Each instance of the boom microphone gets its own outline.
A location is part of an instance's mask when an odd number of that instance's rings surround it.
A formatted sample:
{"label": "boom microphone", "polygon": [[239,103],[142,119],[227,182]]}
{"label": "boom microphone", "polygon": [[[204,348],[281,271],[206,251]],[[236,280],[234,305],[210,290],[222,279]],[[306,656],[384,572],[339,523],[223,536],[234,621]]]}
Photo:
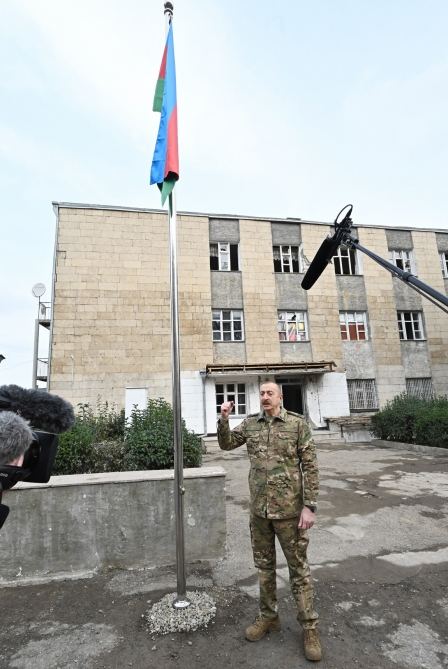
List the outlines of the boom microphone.
{"label": "boom microphone", "polygon": [[[311,288],[331,261],[343,239],[345,233],[350,230],[351,218],[350,218],[353,207],[350,203],[344,207],[339,213],[334,221],[335,233],[331,236],[326,237],[319,248],[308,269],[301,283],[302,289],[307,290]],[[346,208],[348,210],[342,221],[338,222],[339,217]]]}
{"label": "boom microphone", "polygon": [[339,245],[339,240],[337,237],[337,232],[333,236],[325,238],[312,261],[301,283],[301,285],[304,290],[309,290],[314,284],[323,272],[326,267],[331,261],[336,252]]}
{"label": "boom microphone", "polygon": [[47,432],[58,434],[70,429],[75,421],[73,407],[67,401],[56,395],[51,394],[44,390],[38,389],[24,389],[16,385],[5,385],[0,387],[0,411],[12,411],[30,422],[32,426]]}

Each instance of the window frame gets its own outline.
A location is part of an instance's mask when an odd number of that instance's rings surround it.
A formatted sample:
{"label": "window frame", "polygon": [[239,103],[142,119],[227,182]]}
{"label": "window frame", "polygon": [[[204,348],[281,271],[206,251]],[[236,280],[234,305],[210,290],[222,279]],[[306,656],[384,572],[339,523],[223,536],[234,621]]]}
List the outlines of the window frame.
{"label": "window frame", "polygon": [[[240,264],[239,249],[239,244],[231,242],[219,242],[215,241],[209,243],[210,263],[210,269],[213,271],[223,271],[228,272],[235,271],[239,271]],[[232,247],[236,247],[236,261],[237,267],[232,267]],[[213,262],[211,258],[217,258],[218,265],[217,269],[212,267]],[[212,255],[212,246],[217,246],[216,255]],[[223,267],[223,258],[227,257],[227,267]]]}
{"label": "window frame", "polygon": [[[351,412],[374,411],[379,409],[378,395],[375,378],[369,379],[347,379],[347,388],[349,400],[349,407]],[[361,397],[363,401],[361,403],[357,401]]]}
{"label": "window frame", "polygon": [[[307,312],[305,311],[277,310],[277,327],[280,342],[291,343],[305,342],[309,341],[308,323]],[[301,332],[299,332],[300,328],[296,327],[296,338],[287,338],[289,334],[288,329],[288,325],[293,323],[296,325],[303,323],[304,326],[303,331],[304,337],[300,337]],[[291,318],[285,319],[286,318],[280,319],[281,314],[291,315]],[[279,327],[284,324],[286,325],[286,329],[282,331]],[[283,340],[281,334],[285,334],[285,338]]]}
{"label": "window frame", "polygon": [[[220,415],[220,407],[223,402],[228,401],[233,401],[234,405],[230,414],[231,417],[243,417],[247,416],[247,387],[245,383],[233,382],[227,382],[225,383],[215,383],[215,402],[217,415]],[[240,396],[244,395],[244,402],[240,402]],[[218,395],[222,396],[222,402],[218,400]],[[233,386],[234,390],[233,391],[229,390],[229,386]],[[218,391],[218,387],[222,387],[222,391]],[[240,411],[242,407],[244,407],[244,411]],[[242,386],[243,390],[239,390]]]}
{"label": "window frame", "polygon": [[440,260],[443,278],[444,278],[448,279],[448,251],[442,251],[444,252],[440,252]]}
{"label": "window frame", "polygon": [[[242,309],[212,309],[212,338],[213,342],[241,342],[245,341],[244,317],[244,313]],[[235,330],[235,321],[240,321],[241,325],[241,329]],[[241,331],[241,339],[235,339],[235,332]],[[224,333],[230,332],[231,337],[228,339],[224,338]],[[225,311],[230,313],[230,317],[225,319],[223,316]],[[230,329],[224,329],[224,323],[230,323]],[[221,336],[220,340],[215,338],[215,333],[219,332]],[[219,329],[213,327],[214,322],[219,322]],[[219,321],[214,315],[219,312]],[[236,317],[240,314],[240,318]]]}
{"label": "window frame", "polygon": [[[273,248],[274,273],[280,273],[291,274],[289,273],[298,274],[303,273],[303,262],[301,256],[301,244],[274,244]],[[296,259],[293,256],[293,249],[297,249]],[[280,269],[276,269],[276,263],[280,262]],[[278,249],[279,259],[276,259],[276,249]],[[290,269],[284,269],[287,265]],[[286,251],[283,249],[289,249]]]}
{"label": "window frame", "polygon": [[414,254],[412,249],[390,249],[390,262],[402,270],[410,273],[416,275],[416,270],[415,259]]}
{"label": "window frame", "polygon": [[[369,336],[367,320],[367,313],[364,311],[339,311],[339,322],[341,337],[341,341],[369,341]],[[352,332],[353,328],[350,328],[350,325],[355,325],[356,337],[350,336]],[[350,322],[349,317],[353,316],[354,320]],[[343,327],[345,327],[345,338],[343,335]],[[358,336],[362,333],[362,329],[363,331],[364,337]],[[357,321],[357,317],[361,317],[361,319]]]}
{"label": "window frame", "polygon": [[[357,250],[348,246],[339,246],[336,253],[333,256],[332,260],[334,267],[336,276],[351,276],[360,274],[359,267],[359,260]],[[348,263],[348,267],[350,271],[347,272],[343,271],[343,263]]]}
{"label": "window frame", "polygon": [[[400,341],[422,341],[426,340],[422,312],[420,311],[407,311],[401,310],[397,312],[397,316],[399,335]],[[421,334],[420,338],[415,336],[416,329],[415,326],[415,321],[418,321],[418,329]],[[408,332],[406,326],[407,324],[411,326],[412,332],[414,336],[408,338]],[[406,319],[406,315],[410,315],[410,319]]]}

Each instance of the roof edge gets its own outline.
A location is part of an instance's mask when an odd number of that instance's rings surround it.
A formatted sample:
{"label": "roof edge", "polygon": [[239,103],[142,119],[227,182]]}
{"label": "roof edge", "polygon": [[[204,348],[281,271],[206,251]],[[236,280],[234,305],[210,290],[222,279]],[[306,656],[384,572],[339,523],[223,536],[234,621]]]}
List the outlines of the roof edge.
{"label": "roof edge", "polygon": [[[226,220],[248,220],[285,223],[296,223],[323,226],[333,226],[333,222],[318,221],[301,218],[288,217],[284,218],[255,216],[236,214],[224,214],[205,212],[184,211],[178,210],[177,214],[182,216],[191,216],[211,218]],[[61,208],[131,212],[163,214],[168,212],[164,209],[137,207],[106,205],[83,203],[52,201],[53,208],[57,209]],[[354,228],[386,229],[412,231],[421,231],[436,232],[448,234],[448,228],[444,229],[427,227],[395,225],[384,225],[353,223]]]}

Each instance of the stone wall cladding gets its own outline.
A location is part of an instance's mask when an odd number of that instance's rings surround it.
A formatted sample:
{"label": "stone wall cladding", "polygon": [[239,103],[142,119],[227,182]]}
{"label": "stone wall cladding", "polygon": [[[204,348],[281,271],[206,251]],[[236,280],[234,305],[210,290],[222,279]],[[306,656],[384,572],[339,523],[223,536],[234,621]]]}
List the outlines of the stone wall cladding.
{"label": "stone wall cladding", "polygon": [[302,289],[300,285],[304,275],[293,273],[277,273],[274,274],[276,287],[276,297],[278,310],[306,311],[308,305],[307,292]]}
{"label": "stone wall cladding", "polygon": [[243,309],[243,300],[242,277],[241,272],[211,271],[210,274],[211,289],[212,309]]}
{"label": "stone wall cladding", "polygon": [[376,377],[376,372],[374,363],[373,344],[370,339],[366,341],[344,341],[342,346],[343,350],[343,359],[347,374],[347,379],[372,379]]}
{"label": "stone wall cladding", "polygon": [[[376,378],[379,401],[381,407],[396,395],[405,390],[404,370],[402,365],[400,344],[397,320],[397,308],[395,302],[391,275],[375,262],[366,256],[362,260],[369,316],[372,348],[376,369]],[[360,243],[369,249],[373,250],[383,258],[389,258],[386,234],[384,229],[368,228],[359,228],[358,232]]]}
{"label": "stone wall cladding", "polygon": [[402,280],[396,277],[393,277],[392,281],[395,299],[397,310],[404,311],[417,311],[422,309],[422,296],[409,286],[405,284]]}
{"label": "stone wall cladding", "polygon": [[431,364],[427,341],[401,341],[402,359],[406,378],[426,378],[431,376]]}
{"label": "stone wall cladding", "polygon": [[336,282],[338,293],[338,305],[340,311],[367,311],[367,300],[364,282],[364,277],[361,275],[336,275]]}
{"label": "stone wall cladding", "polygon": [[246,355],[246,347],[245,342],[214,342],[213,347],[213,362],[219,364],[243,364],[247,362]]}
{"label": "stone wall cladding", "polygon": [[448,233],[442,233],[438,232],[434,234],[436,235],[437,248],[439,253],[445,252],[448,251]]}
{"label": "stone wall cladding", "polygon": [[240,254],[242,267],[246,348],[247,363],[274,363],[280,361],[280,351],[277,324],[276,288],[273,265],[271,224],[266,221],[245,220],[240,221]]}
{"label": "stone wall cladding", "polygon": [[[325,270],[313,287],[307,292],[309,332],[313,354],[313,361],[334,361],[340,367],[342,359],[342,349],[339,322],[338,294],[334,269],[331,264]],[[313,258],[326,235],[330,232],[330,227],[307,224],[301,224],[301,230],[304,253],[309,260]]]}
{"label": "stone wall cladding", "polygon": [[[411,232],[407,230],[402,230],[386,229],[386,233],[387,245],[389,250],[406,250],[408,251],[413,249],[413,245],[412,236]],[[386,259],[389,259],[389,256],[386,256]]]}
{"label": "stone wall cladding", "polygon": [[272,232],[272,245],[300,245],[301,241],[300,223],[282,223],[274,222],[271,224]]}
{"label": "stone wall cladding", "polygon": [[280,342],[281,362],[312,362],[313,360],[311,343],[309,342]]}
{"label": "stone wall cladding", "polygon": [[209,223],[207,217],[180,216],[178,229],[179,247],[182,251],[178,255],[179,277],[179,314],[181,349],[181,364],[182,370],[194,370],[201,369],[204,365],[204,360],[211,361],[213,353],[212,330],[212,309],[209,262],[209,246],[208,233]]}
{"label": "stone wall cladding", "polygon": [[[73,403],[88,402],[95,405],[99,397],[124,407],[125,386],[148,387],[149,395],[170,397],[171,358],[170,353],[170,313],[168,227],[166,215],[154,212],[117,211],[60,207],[56,262],[55,294],[53,312],[52,352],[50,390],[61,394]],[[183,247],[179,262],[179,314],[182,346],[181,361],[183,369],[198,369],[198,358],[212,360],[211,321],[211,297],[209,275],[208,219],[204,217],[179,217],[179,244]]]}
{"label": "stone wall cladding", "polygon": [[[433,384],[436,393],[446,394],[448,387],[448,368],[447,361],[448,339],[448,319],[446,314],[439,308],[426,299],[422,299],[425,331],[431,365]],[[413,231],[413,237],[417,266],[419,270],[419,278],[441,293],[445,293],[445,285],[440,266],[439,255],[435,233],[428,231]]]}
{"label": "stone wall cladding", "polygon": [[209,234],[210,242],[222,242],[239,243],[240,239],[239,228],[239,221],[236,219],[227,219],[209,218]]}
{"label": "stone wall cladding", "polygon": [[158,214],[102,210],[60,208],[59,210],[59,232],[57,244],[55,291],[53,309],[52,351],[50,391],[62,393],[70,401],[96,403],[97,397],[123,405],[125,385],[140,385],[143,369],[147,378],[166,373],[171,362],[165,342],[170,333],[169,316],[168,235],[166,218]]}

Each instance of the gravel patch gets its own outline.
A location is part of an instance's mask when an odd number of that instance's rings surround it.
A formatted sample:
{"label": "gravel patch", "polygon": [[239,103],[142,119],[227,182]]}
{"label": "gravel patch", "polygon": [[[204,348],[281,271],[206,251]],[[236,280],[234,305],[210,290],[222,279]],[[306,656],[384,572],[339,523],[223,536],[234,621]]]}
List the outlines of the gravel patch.
{"label": "gravel patch", "polygon": [[200,628],[207,627],[215,616],[216,612],[216,606],[214,600],[204,592],[196,591],[187,592],[187,597],[191,604],[186,609],[177,609],[173,608],[173,603],[176,598],[176,593],[169,593],[151,607],[144,616],[148,624],[148,629],[151,634],[158,634],[162,635],[177,632],[186,632],[195,631]]}

